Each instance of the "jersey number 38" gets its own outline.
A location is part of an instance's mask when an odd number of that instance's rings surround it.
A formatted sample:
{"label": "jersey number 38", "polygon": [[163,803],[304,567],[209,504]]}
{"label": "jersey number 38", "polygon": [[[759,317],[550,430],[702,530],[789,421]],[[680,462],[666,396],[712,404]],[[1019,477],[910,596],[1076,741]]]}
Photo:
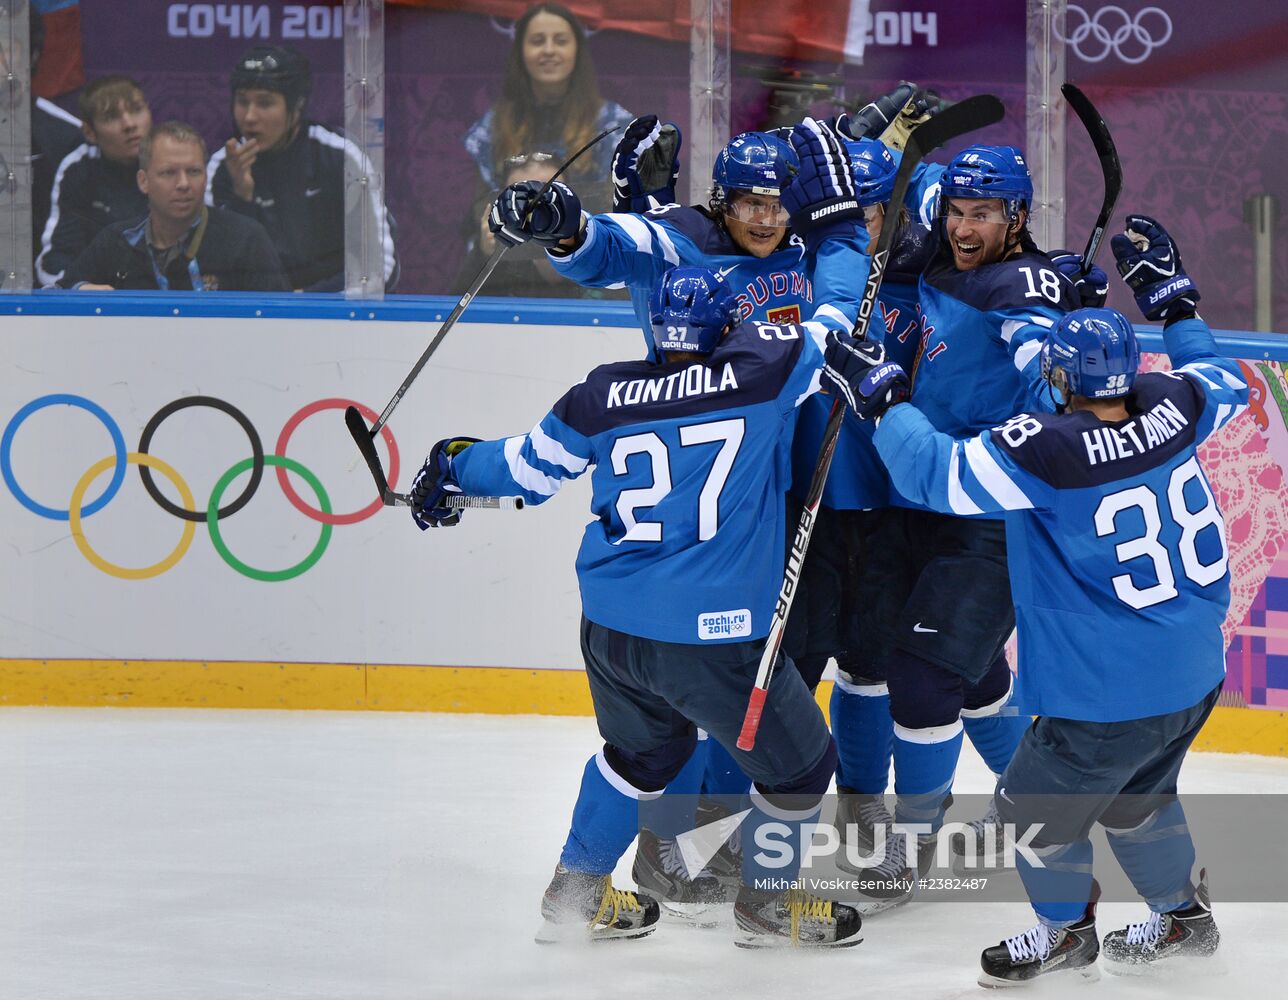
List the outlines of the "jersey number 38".
{"label": "jersey number 38", "polygon": [[[1134,609],[1148,608],[1179,596],[1169,549],[1160,540],[1165,514],[1182,530],[1176,545],[1185,576],[1200,587],[1207,587],[1225,577],[1228,560],[1224,521],[1195,458],[1191,457],[1171,473],[1165,498],[1158,497],[1150,487],[1142,484],[1104,497],[1096,509],[1094,523],[1097,536],[1104,537],[1116,533],[1115,520],[1120,513],[1138,508],[1143,519],[1145,535],[1116,545],[1115,552],[1120,563],[1143,557],[1151,560],[1157,582],[1149,587],[1138,587],[1129,572],[1111,578],[1117,597]],[[1197,542],[1200,531],[1214,526],[1219,539],[1220,553],[1214,561],[1204,564],[1198,555]],[[1185,491],[1187,484],[1198,481],[1205,503],[1198,511],[1191,511],[1186,504]]]}

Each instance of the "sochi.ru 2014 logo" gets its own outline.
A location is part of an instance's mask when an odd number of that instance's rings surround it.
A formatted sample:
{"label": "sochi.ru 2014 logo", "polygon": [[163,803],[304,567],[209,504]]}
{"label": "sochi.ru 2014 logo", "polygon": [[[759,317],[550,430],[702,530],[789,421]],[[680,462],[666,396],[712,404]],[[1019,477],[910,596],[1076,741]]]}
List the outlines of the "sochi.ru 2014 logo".
{"label": "sochi.ru 2014 logo", "polygon": [[1101,62],[1111,54],[1127,64],[1139,64],[1145,61],[1155,49],[1167,43],[1173,35],[1173,24],[1170,17],[1162,8],[1155,6],[1143,7],[1133,16],[1121,7],[1112,5],[1102,6],[1092,16],[1083,6],[1068,4],[1063,32],[1057,23],[1055,33],[1081,60],[1091,63]]}
{"label": "sochi.ru 2014 logo", "polygon": [[[301,575],[317,563],[328,546],[333,526],[365,521],[383,507],[380,499],[351,513],[334,513],[327,493],[318,477],[301,463],[286,456],[287,443],[302,421],[319,412],[355,405],[370,423],[378,414],[362,404],[343,398],[321,399],[304,406],[287,420],[278,436],[274,454],[265,454],[257,430],[241,410],[220,398],[198,395],[177,399],[160,408],[145,425],[135,451],[128,451],[119,425],[100,405],[80,395],[50,394],[30,401],[14,414],[0,438],[0,473],[12,494],[22,506],[41,517],[69,522],[72,539],[86,559],[104,573],[122,579],[146,579],[165,573],[183,558],[192,542],[197,523],[205,521],[214,548],[229,566],[251,579],[272,582],[288,580]],[[17,481],[12,465],[13,442],[22,424],[35,412],[60,404],[85,410],[103,423],[111,437],[115,451],[85,470],[73,489],[67,509],[51,508],[32,499]],[[265,466],[274,466],[279,486],[291,504],[301,513],[322,525],[318,541],[303,560],[283,570],[266,570],[251,566],[233,554],[221,534],[220,521],[240,511],[252,499],[261,482]],[[178,411],[190,407],[208,407],[223,412],[239,424],[249,440],[251,455],[223,472],[202,509],[198,509],[190,487],[173,466],[148,452],[160,423]],[[105,507],[122,487],[128,465],[138,465],[143,487],[161,509],[184,523],[180,540],[167,557],[150,566],[135,568],[113,564],[94,550],[85,536],[83,521]],[[380,431],[389,453],[389,481],[392,488],[398,475],[399,459],[395,439],[387,426]],[[318,507],[311,506],[294,490],[286,471],[299,475],[315,494]],[[173,504],[158,488],[152,474],[153,469],[172,483],[184,505]],[[226,504],[220,505],[233,482],[249,471],[249,481],[240,494]],[[111,469],[112,476],[103,492],[88,503],[85,496],[96,480]]]}

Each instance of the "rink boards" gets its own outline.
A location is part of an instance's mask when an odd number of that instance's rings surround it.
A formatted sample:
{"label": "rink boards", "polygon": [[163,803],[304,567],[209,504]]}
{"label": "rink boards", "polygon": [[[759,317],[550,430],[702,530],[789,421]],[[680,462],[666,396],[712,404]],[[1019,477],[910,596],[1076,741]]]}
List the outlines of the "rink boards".
{"label": "rink boards", "polygon": [[[589,713],[577,642],[579,604],[572,560],[588,513],[588,483],[574,482],[549,504],[519,512],[473,511],[459,529],[418,532],[405,510],[378,507],[369,475],[343,425],[342,406],[355,401],[374,419],[424,347],[438,323],[318,319],[29,315],[0,317],[3,369],[0,385],[0,521],[6,568],[0,587],[0,703]],[[1226,699],[1230,706],[1209,725],[1207,748],[1288,753],[1288,682],[1288,523],[1282,475],[1288,464],[1288,407],[1283,362],[1262,354],[1246,361],[1256,403],[1251,418],[1237,421],[1202,456],[1229,525],[1234,602],[1227,628],[1229,677]],[[525,432],[591,367],[642,352],[637,329],[503,322],[461,324],[449,335],[395,413],[380,452],[403,490],[434,440],[447,436],[494,437]]]}

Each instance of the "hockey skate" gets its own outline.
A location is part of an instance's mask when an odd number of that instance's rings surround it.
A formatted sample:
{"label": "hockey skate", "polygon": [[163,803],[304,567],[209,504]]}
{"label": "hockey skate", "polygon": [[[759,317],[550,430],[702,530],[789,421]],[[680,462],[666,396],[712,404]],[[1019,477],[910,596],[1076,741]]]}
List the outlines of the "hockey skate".
{"label": "hockey skate", "polygon": [[646,828],[641,830],[632,872],[639,893],[655,900],[664,914],[697,926],[713,926],[720,922],[721,910],[726,900],[725,890],[721,883],[705,869],[695,877],[690,877],[678,843],[674,840],[661,838]]}
{"label": "hockey skate", "polygon": [[541,910],[544,921],[535,938],[537,943],[544,944],[583,940],[596,941],[631,939],[646,936],[655,930],[659,915],[658,902],[614,887],[610,876],[571,871],[559,864],[542,900]]}
{"label": "hockey skate", "polygon": [[1103,951],[1107,970],[1116,974],[1127,975],[1144,973],[1155,963],[1176,957],[1209,958],[1218,950],[1220,934],[1212,916],[1206,869],[1200,871],[1200,882],[1192,904],[1186,908],[1161,914],[1153,912],[1147,922],[1131,924],[1125,929],[1111,932],[1104,938]]}
{"label": "hockey skate", "polygon": [[[741,884],[742,853],[741,846],[741,825],[738,825],[708,862],[704,872],[714,877],[721,885],[724,891],[724,898],[727,903],[736,896]],[[719,802],[706,798],[699,800],[695,816],[695,827],[700,828],[728,818],[731,814],[728,808]]]}
{"label": "hockey skate", "polygon": [[965,825],[972,831],[973,837],[954,833],[949,839],[951,868],[954,874],[966,877],[983,874],[1001,874],[1015,870],[1005,865],[1005,828],[997,812],[995,799],[990,799],[985,815]]}
{"label": "hockey skate", "polygon": [[1006,939],[998,945],[985,949],[981,955],[982,972],[978,980],[979,985],[990,988],[1001,988],[1022,986],[1041,976],[1057,972],[1073,972],[1081,979],[1092,981],[1100,979],[1096,961],[1100,949],[1095,926],[1095,911],[1100,892],[1098,884],[1093,882],[1092,895],[1082,918],[1076,924],[1060,929],[1053,929],[1041,923],[1023,933]]}
{"label": "hockey skate", "polygon": [[848,947],[860,943],[861,917],[853,907],[815,896],[795,887],[781,892],[755,890],[744,885],[740,889],[734,908],[736,926],[734,943],[739,947],[752,949],[790,947]]}
{"label": "hockey skate", "polygon": [[914,897],[918,880],[932,865],[937,838],[930,834],[916,837],[916,858],[910,860],[907,855],[907,838],[887,826],[882,859],[872,867],[860,867],[848,856],[853,847],[839,853],[836,862],[838,868],[855,876],[854,907],[862,916],[871,916],[907,902]]}
{"label": "hockey skate", "polygon": [[884,795],[860,793],[842,786],[837,787],[837,807],[835,820],[842,856],[846,846],[852,842],[863,855],[871,854],[874,849],[874,826],[883,824],[888,831],[894,822],[894,817],[886,806]]}

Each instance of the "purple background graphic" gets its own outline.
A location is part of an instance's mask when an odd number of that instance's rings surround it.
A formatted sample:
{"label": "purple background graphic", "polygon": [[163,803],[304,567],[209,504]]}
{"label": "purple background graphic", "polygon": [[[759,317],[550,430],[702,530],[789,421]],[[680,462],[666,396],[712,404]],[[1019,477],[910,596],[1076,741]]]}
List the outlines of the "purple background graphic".
{"label": "purple background graphic", "polygon": [[[1253,232],[1243,220],[1243,200],[1263,191],[1284,199],[1288,136],[1288,16],[1279,5],[1213,5],[1204,0],[1174,0],[1164,6],[1173,26],[1172,37],[1134,65],[1118,57],[1139,58],[1145,50],[1131,37],[1097,63],[1083,60],[1071,45],[1067,54],[1067,76],[1086,91],[1113,130],[1124,167],[1124,188],[1111,232],[1129,211],[1154,215],[1176,234],[1187,267],[1203,291],[1202,313],[1215,327],[1245,329],[1253,324]],[[404,268],[400,293],[444,292],[461,261],[465,219],[481,186],[460,139],[496,98],[508,39],[483,15],[388,6],[386,13],[386,197],[398,223],[397,241]],[[222,26],[209,37],[170,38],[166,30],[171,4],[162,0],[81,0],[86,78],[122,71],[138,78],[149,95],[156,120],[175,117],[192,122],[214,147],[232,134],[226,74],[235,57],[250,44],[282,43],[283,4],[270,4],[270,39],[236,39]],[[938,14],[938,46],[928,47],[920,38],[908,48],[869,47],[864,67],[794,62],[790,68],[843,76],[847,98],[867,97],[907,77],[937,87],[949,99],[991,90],[1007,105],[1008,119],[977,139],[1023,145],[1026,48],[1024,3],[1018,0],[966,5],[950,0],[920,0],[916,7]],[[591,40],[602,93],[636,113],[654,112],[688,126],[688,48],[684,44],[618,31],[600,31]],[[1080,124],[1071,114],[1067,139],[1067,243],[1082,248],[1103,194],[1099,166]],[[313,60],[316,80],[311,115],[330,126],[342,124],[342,43],[338,40],[285,40]],[[733,130],[762,125],[768,104],[763,78],[783,64],[763,54],[739,52],[734,42]],[[1133,17],[1150,4],[1141,0],[1105,4],[1089,0],[1072,5],[1066,32],[1077,30],[1083,8],[1112,31],[1124,22],[1111,6]],[[1275,316],[1280,329],[1288,323],[1288,243],[1279,224],[1275,234]],[[1137,316],[1130,298],[1115,280],[1109,303]],[[764,3],[766,17],[783,18],[792,5]],[[1163,29],[1155,14],[1137,22],[1157,38]],[[889,0],[873,0],[874,11],[899,8]],[[1099,262],[1113,270],[1107,245]],[[821,103],[809,109],[822,114],[834,109]],[[1094,57],[1091,39],[1079,45]]]}

